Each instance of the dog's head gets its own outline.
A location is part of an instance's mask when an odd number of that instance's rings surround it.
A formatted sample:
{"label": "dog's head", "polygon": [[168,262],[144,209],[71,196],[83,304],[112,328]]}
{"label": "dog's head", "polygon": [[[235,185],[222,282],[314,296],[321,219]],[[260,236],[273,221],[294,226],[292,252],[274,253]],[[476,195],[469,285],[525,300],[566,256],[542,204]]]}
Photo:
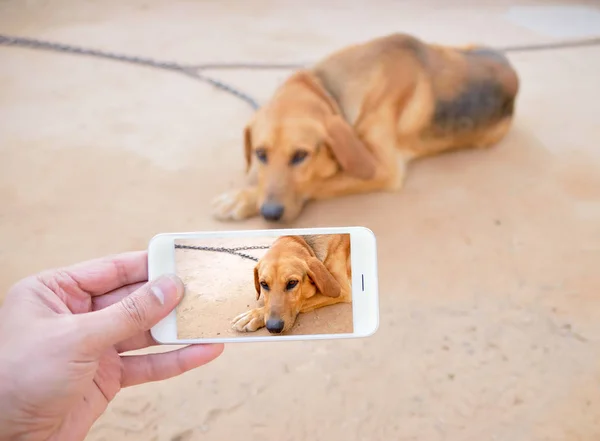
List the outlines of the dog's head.
{"label": "dog's head", "polygon": [[368,155],[352,128],[344,119],[337,104],[312,73],[301,71],[294,75],[278,90],[270,103],[258,111],[251,122],[245,128],[244,139],[247,170],[256,167],[259,192],[258,207],[262,216],[268,221],[292,221],[299,215],[305,203],[318,193],[321,183],[331,178],[341,169],[357,177],[368,179],[373,173],[371,162],[363,156]]}
{"label": "dog's head", "polygon": [[317,293],[337,298],[341,293],[341,288],[339,284],[302,238],[298,236],[289,236],[278,239],[254,268],[254,280],[257,301],[262,295],[264,300],[264,308],[265,326],[270,333],[278,334],[287,331],[292,328],[298,315],[306,301]]}

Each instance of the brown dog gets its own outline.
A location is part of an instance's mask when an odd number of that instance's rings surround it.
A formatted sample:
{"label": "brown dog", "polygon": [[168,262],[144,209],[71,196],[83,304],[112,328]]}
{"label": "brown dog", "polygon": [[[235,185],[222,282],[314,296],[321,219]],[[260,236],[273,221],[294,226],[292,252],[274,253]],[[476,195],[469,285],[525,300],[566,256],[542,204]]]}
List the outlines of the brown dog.
{"label": "brown dog", "polygon": [[292,328],[298,314],[335,304],[352,301],[351,278],[350,236],[346,234],[331,234],[327,235],[297,236],[284,236],[277,239],[254,268],[254,280],[257,301],[262,294],[265,306],[253,309],[238,316],[232,321],[234,330],[245,332],[253,332],[265,326],[269,332],[277,334],[287,331]]}
{"label": "brown dog", "polygon": [[245,129],[245,158],[251,183],[245,188],[223,194],[213,201],[213,215],[222,220],[239,220],[260,214],[270,221],[290,221],[296,218],[307,201],[374,191],[394,191],[402,188],[407,164],[413,159],[457,149],[487,147],[499,142],[510,128],[519,84],[518,76],[507,59],[496,51],[480,47],[454,48],[427,44],[408,35],[396,34],[349,47],[333,54],[310,69],[297,72],[281,85],[271,100],[256,113]]}

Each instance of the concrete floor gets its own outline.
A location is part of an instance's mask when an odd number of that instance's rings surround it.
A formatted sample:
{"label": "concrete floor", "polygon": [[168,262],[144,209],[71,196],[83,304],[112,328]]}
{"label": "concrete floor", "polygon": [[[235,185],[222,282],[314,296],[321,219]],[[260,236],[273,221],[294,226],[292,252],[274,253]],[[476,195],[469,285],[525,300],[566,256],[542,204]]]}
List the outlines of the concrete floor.
{"label": "concrete floor", "polygon": [[[367,195],[311,205],[295,226],[366,225],[379,237],[381,325],[377,335],[365,340],[229,345],[220,360],[174,380],[124,390],[91,432],[88,440],[399,440],[590,441],[600,439],[600,133],[600,47],[510,55],[523,81],[514,130],[498,148],[483,152],[463,152],[416,163],[403,193]],[[233,228],[209,218],[207,203],[218,193],[242,182],[241,129],[251,113],[245,104],[224,93],[175,74],[95,59],[12,48],[0,48],[0,293],[19,278],[37,270],[115,252],[145,248],[149,239],[158,232]],[[553,26],[525,26],[532,21],[515,0],[481,1],[396,1],[302,2],[255,0],[244,2],[140,0],[32,1],[4,0],[0,2],[0,31],[191,63],[214,61],[311,61],[346,44],[395,31],[410,32],[428,40],[452,44],[479,42],[501,46],[551,41],[557,21],[566,31],[580,28],[600,35],[590,11],[579,14],[590,19],[584,27],[559,11]],[[263,101],[289,72],[215,72]],[[529,1],[527,6],[556,5],[560,2]],[[257,219],[234,228],[263,227]]]}

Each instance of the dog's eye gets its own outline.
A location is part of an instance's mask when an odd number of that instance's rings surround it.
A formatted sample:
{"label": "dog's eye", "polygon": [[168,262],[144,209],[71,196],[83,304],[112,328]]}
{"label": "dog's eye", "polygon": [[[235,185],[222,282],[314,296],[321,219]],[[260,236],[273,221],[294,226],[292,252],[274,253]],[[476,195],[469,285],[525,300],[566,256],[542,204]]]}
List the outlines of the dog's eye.
{"label": "dog's eye", "polygon": [[308,155],[308,152],[304,150],[299,150],[295,151],[290,160],[290,164],[295,165],[296,165],[304,161]]}
{"label": "dog's eye", "polygon": [[286,290],[290,290],[294,288],[298,283],[298,281],[296,280],[289,280],[286,286]]}
{"label": "dog's eye", "polygon": [[267,153],[265,149],[260,148],[255,151],[255,154],[257,158],[260,162],[265,163],[267,162]]}
{"label": "dog's eye", "polygon": [[266,290],[269,290],[269,287],[267,283],[265,282],[260,282],[261,287]]}

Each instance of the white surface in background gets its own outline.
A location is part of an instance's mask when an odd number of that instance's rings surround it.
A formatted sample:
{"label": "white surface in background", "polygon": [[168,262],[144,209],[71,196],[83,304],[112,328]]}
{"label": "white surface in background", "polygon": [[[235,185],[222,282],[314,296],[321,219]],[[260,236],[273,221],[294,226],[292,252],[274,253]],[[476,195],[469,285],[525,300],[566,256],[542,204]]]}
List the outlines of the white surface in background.
{"label": "white surface in background", "polygon": [[509,21],[515,24],[539,33],[549,37],[560,38],[584,38],[600,36],[600,10],[596,8],[583,6],[555,6],[523,7],[519,6],[510,8],[506,15]]}

